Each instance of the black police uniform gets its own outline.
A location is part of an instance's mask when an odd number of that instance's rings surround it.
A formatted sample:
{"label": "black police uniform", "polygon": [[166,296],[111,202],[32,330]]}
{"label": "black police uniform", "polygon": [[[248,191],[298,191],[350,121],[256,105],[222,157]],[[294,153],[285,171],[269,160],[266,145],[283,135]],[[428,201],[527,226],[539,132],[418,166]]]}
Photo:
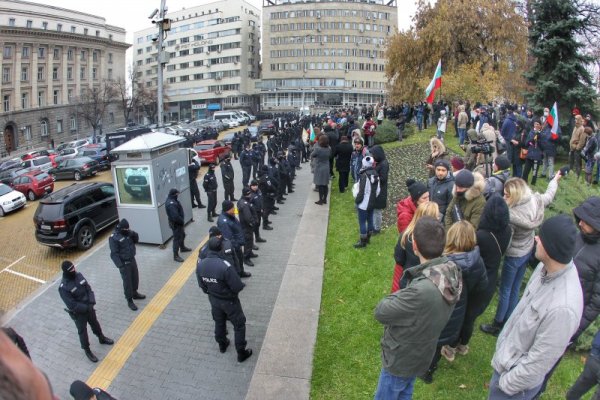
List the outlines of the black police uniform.
{"label": "black police uniform", "polygon": [[254,144],[253,148],[252,149],[252,158],[253,162],[252,167],[252,178],[256,180],[258,170],[260,167],[262,163],[262,153],[258,146],[258,144]]}
{"label": "black police uniform", "polygon": [[217,221],[217,226],[221,232],[223,237],[230,240],[236,257],[242,273],[244,273],[243,258],[243,253],[242,248],[245,243],[245,237],[240,223],[235,216],[230,215],[223,211],[220,215]]}
{"label": "black police uniform", "polygon": [[[219,257],[224,260],[228,262],[235,267],[236,272],[240,275],[242,271],[239,266],[237,260],[231,241],[221,236],[221,242],[222,244],[221,249],[219,252]],[[208,247],[208,242],[200,249],[198,257],[200,261],[201,260],[207,258],[209,250]]]}
{"label": "black police uniform", "polygon": [[277,194],[277,189],[272,183],[270,179],[266,170],[267,168],[265,165],[262,170],[262,173],[259,177],[258,187],[262,195],[262,201],[263,211],[262,215],[263,223],[263,230],[270,224],[269,217],[272,213],[274,209],[275,205],[275,201]]}
{"label": "black police uniform", "polygon": [[224,200],[236,201],[234,194],[235,189],[234,186],[234,170],[229,158],[227,158],[222,161],[220,169],[221,169],[222,178],[224,190]]}
{"label": "black police uniform", "polygon": [[179,192],[175,189],[171,189],[168,196],[165,206],[166,212],[168,217],[169,225],[173,232],[173,254],[175,259],[179,258],[179,251],[190,251],[185,245],[184,242],[186,236],[184,228],[185,222],[183,209],[177,198]]}
{"label": "black police uniform", "polygon": [[204,208],[201,201],[199,188],[197,183],[198,173],[199,175],[200,166],[196,160],[192,160],[192,163],[188,165],[188,169],[190,186],[190,191],[191,197],[192,207],[199,207]]}
{"label": "black police uniform", "polygon": [[253,161],[253,152],[249,149],[244,149],[240,155],[240,163],[242,170],[242,180],[243,188],[247,186],[250,178]]}
{"label": "black police uniform", "polygon": [[228,345],[226,323],[228,319],[234,326],[235,346],[238,354],[238,358],[240,362],[240,355],[251,350],[246,350],[245,326],[246,320],[238,295],[245,285],[235,271],[230,263],[219,258],[218,251],[209,250],[207,258],[198,261],[196,272],[199,285],[203,292],[208,294],[213,319],[215,323],[215,339],[219,345],[221,352],[225,352]]}
{"label": "black police uniform", "polygon": [[146,297],[138,293],[139,281],[139,273],[137,263],[135,258],[136,252],[136,248],[135,244],[139,242],[139,235],[134,231],[129,229],[129,224],[126,219],[122,219],[116,226],[114,231],[109,238],[110,256],[120,273],[122,278],[125,298],[127,299],[128,303],[132,303],[132,299],[142,299]]}
{"label": "black police uniform", "polygon": [[212,217],[216,216],[217,194],[218,184],[214,169],[209,167],[208,171],[205,175],[203,179],[203,187],[207,194],[208,199],[207,216],[209,222],[213,221]]}
{"label": "black police uniform", "polygon": [[254,244],[254,227],[257,223],[257,222],[248,197],[241,197],[237,204],[239,219],[242,229],[244,237],[244,261],[248,264],[249,260],[253,254],[252,252]]}
{"label": "black police uniform", "polygon": [[[253,228],[254,233],[255,237],[255,242],[267,242],[260,235],[260,229],[262,220],[263,210],[263,197],[261,192],[257,186],[256,191],[252,190],[250,198],[250,203],[256,219],[256,223]],[[258,187],[258,184],[255,180],[254,182]],[[271,230],[270,226],[267,230]],[[251,183],[251,189],[252,187],[252,182]]]}
{"label": "black police uniform", "polygon": [[87,329],[87,324],[89,323],[93,333],[97,336],[101,343],[106,339],[99,324],[94,307],[96,303],[94,293],[89,284],[82,274],[78,272],[72,277],[65,272],[59,288],[59,294],[66,306],[69,314],[74,321],[77,328],[81,346],[82,349],[89,351],[90,346]]}

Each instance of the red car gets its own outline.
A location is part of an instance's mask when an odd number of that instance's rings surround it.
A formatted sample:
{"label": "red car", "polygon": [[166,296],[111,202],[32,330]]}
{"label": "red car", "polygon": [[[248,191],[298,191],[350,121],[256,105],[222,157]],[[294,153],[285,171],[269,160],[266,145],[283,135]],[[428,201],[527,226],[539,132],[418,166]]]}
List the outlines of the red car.
{"label": "red car", "polygon": [[227,145],[221,140],[206,140],[198,143],[194,148],[201,160],[202,164],[206,164],[213,163],[217,164],[227,155],[231,153],[231,147]]}
{"label": "red car", "polygon": [[47,193],[51,193],[54,188],[54,178],[46,172],[37,170],[19,176],[13,180],[12,185],[13,188],[27,196],[28,200],[32,201],[43,196]]}

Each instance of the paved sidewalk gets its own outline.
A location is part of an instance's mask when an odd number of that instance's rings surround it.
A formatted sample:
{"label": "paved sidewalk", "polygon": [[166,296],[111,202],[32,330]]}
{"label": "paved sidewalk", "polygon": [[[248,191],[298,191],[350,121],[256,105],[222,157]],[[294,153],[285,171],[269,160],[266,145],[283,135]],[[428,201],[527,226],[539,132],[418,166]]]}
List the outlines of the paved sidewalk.
{"label": "paved sidewalk", "polygon": [[[123,296],[120,275],[110,260],[107,242],[96,246],[87,257],[79,261],[77,267],[90,282],[96,294],[98,318],[105,334],[116,341],[115,346],[101,346],[89,330],[92,351],[102,360],[97,365],[89,362],[80,348],[75,325],[63,310],[64,306],[58,294],[59,275],[12,314],[6,324],[15,328],[26,340],[35,364],[47,373],[58,396],[68,400],[68,388],[72,381],[78,379],[99,383],[118,399],[208,399],[281,398],[281,391],[274,389],[286,384],[280,374],[295,382],[288,388],[298,395],[292,398],[308,399],[312,357],[318,317],[328,209],[313,204],[316,196],[311,187],[312,177],[308,164],[302,164],[303,169],[297,172],[296,191],[288,196],[277,215],[272,217],[274,231],[260,231],[268,243],[261,243],[254,268],[246,268],[254,275],[245,281],[247,285],[241,294],[241,300],[247,319],[247,341],[255,354],[243,364],[237,363],[234,346],[221,355],[213,336],[213,323],[207,296],[199,289],[195,275],[197,247],[205,237],[210,225],[206,220],[206,210],[193,209],[195,221],[186,227],[186,245],[195,248],[183,264],[172,262],[171,241],[164,250],[152,245],[139,245],[137,258],[140,271],[140,291],[149,297],[137,302],[140,311],[130,312]],[[236,171],[236,196],[241,193],[239,162],[233,161]],[[223,193],[220,185],[218,212]],[[234,329],[229,326],[231,337]]]}

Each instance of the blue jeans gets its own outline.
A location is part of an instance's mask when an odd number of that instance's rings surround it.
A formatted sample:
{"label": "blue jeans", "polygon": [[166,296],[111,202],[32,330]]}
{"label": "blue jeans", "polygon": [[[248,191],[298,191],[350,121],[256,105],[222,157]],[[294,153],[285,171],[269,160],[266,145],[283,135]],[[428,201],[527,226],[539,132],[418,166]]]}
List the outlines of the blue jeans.
{"label": "blue jeans", "polygon": [[529,252],[526,256],[516,257],[505,256],[500,281],[500,285],[498,293],[498,304],[495,319],[498,323],[506,322],[515,308],[519,300],[519,293],[522,280],[526,269],[526,265],[530,256]]}
{"label": "blue jeans", "polygon": [[421,131],[423,127],[423,115],[419,114],[417,114],[416,120],[417,126],[419,131]]}
{"label": "blue jeans", "polygon": [[463,145],[465,140],[466,134],[466,128],[458,128],[459,142],[460,145]]}
{"label": "blue jeans", "polygon": [[522,391],[517,393],[511,396],[505,393],[500,389],[499,384],[500,376],[495,370],[490,382],[489,387],[488,400],[510,400],[514,399],[525,400],[529,400],[534,399],[538,392],[540,388],[541,384],[533,388]]}
{"label": "blue jeans", "polygon": [[388,373],[386,370],[382,368],[377,388],[374,399],[377,400],[411,400],[415,383],[416,377],[399,377]]}
{"label": "blue jeans", "polygon": [[361,236],[366,236],[368,232],[372,232],[374,229],[373,213],[373,209],[367,211],[357,208],[358,212],[358,216],[359,228]]}

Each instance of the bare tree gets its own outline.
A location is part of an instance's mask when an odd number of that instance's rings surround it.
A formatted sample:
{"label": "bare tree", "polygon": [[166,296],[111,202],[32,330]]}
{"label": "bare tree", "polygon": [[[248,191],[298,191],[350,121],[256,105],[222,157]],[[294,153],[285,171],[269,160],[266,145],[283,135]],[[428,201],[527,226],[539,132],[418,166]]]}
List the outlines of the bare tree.
{"label": "bare tree", "polygon": [[137,109],[139,101],[138,92],[132,89],[138,86],[137,85],[138,79],[137,80],[138,68],[134,65],[130,65],[126,79],[121,78],[112,82],[119,107],[123,113],[124,119],[126,124],[130,122],[130,116],[133,110]]}
{"label": "bare tree", "polygon": [[[157,123],[161,125],[163,121],[156,121],[157,116],[158,112],[158,98],[157,89],[154,87],[144,87],[138,83],[136,91],[135,89],[138,105],[142,109],[144,113],[151,123]],[[169,99],[167,95],[166,96],[167,87],[168,86],[164,85],[163,98],[164,109],[166,110]]]}
{"label": "bare tree", "polygon": [[83,89],[81,95],[77,100],[76,106],[77,114],[91,125],[93,129],[93,141],[96,142],[96,136],[101,125],[107,110],[111,102],[114,102],[116,98],[113,83],[109,81],[104,81],[101,85]]}

